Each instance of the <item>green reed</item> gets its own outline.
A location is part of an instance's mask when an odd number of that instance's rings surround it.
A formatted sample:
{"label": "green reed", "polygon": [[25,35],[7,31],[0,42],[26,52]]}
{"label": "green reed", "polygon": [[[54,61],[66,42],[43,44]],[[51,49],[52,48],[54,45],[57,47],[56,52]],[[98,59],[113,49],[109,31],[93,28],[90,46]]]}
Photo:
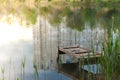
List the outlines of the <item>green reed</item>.
{"label": "green reed", "polygon": [[37,66],[34,62],[33,64],[34,72],[35,76],[35,80],[39,80],[39,75]]}
{"label": "green reed", "polygon": [[106,45],[103,46],[102,58],[101,65],[102,63],[102,67],[104,71],[105,75],[105,79],[108,80],[115,80],[113,79],[117,80],[118,78],[119,76],[120,78],[120,67],[119,69],[120,65],[119,61],[120,59],[120,44],[119,40],[120,42],[120,37],[118,33],[118,37],[114,40],[113,38],[112,40],[113,36],[112,33],[110,37],[109,35],[108,42],[107,40]]}
{"label": "green reed", "polygon": [[9,80],[10,80],[10,73],[12,61],[12,60],[10,56],[9,63]]}
{"label": "green reed", "polygon": [[2,80],[5,80],[4,74],[5,72],[5,68],[3,67],[5,66],[1,67],[2,76]]}
{"label": "green reed", "polygon": [[25,80],[25,69],[26,61],[26,57],[24,57],[21,63],[21,73],[22,71],[21,76],[21,80]]}
{"label": "green reed", "polygon": [[114,29],[114,24],[113,26],[114,22],[114,18],[111,19],[113,19],[112,22],[112,27],[109,28],[108,26],[108,28],[109,31],[106,33],[109,34],[105,37],[107,37],[107,41],[104,43],[103,44],[103,51],[101,56],[102,56],[100,61],[102,66],[103,74],[105,74],[105,80],[119,80],[120,78],[120,61],[119,63],[120,59],[120,34],[117,29]]}

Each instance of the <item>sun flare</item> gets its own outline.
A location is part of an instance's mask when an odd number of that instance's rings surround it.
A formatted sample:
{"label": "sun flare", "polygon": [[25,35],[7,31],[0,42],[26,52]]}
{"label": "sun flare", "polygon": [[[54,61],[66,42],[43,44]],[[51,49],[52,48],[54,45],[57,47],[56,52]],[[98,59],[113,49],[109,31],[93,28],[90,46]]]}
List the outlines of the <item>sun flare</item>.
{"label": "sun flare", "polygon": [[16,42],[19,43],[19,41],[22,41],[20,40],[25,41],[32,41],[32,28],[31,27],[27,27],[20,25],[18,21],[17,20],[15,21],[15,20],[11,22],[13,23],[10,24],[4,21],[0,21],[0,62],[9,61],[9,59],[12,53],[13,55],[14,53],[14,57],[16,54],[16,56],[19,54],[14,51],[19,50],[17,51],[21,50],[19,48],[20,48],[18,45],[18,48],[13,47],[13,45],[14,47]]}
{"label": "sun flare", "polygon": [[8,43],[22,39],[31,39],[32,38],[31,34],[32,36],[31,32],[32,34],[32,29],[30,28],[25,27],[20,25],[17,21],[12,22],[11,24],[4,22],[0,22],[0,45]]}

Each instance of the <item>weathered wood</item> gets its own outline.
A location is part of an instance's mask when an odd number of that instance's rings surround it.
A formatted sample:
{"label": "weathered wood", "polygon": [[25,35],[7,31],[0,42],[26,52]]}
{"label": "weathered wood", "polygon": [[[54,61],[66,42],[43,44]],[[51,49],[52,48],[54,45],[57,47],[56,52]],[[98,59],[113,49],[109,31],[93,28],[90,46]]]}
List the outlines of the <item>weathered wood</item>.
{"label": "weathered wood", "polygon": [[[78,62],[76,63],[71,63],[67,64],[66,62],[66,64],[59,63],[58,67],[59,65],[59,71],[64,73],[70,76],[74,77],[74,80],[76,77],[76,80],[79,79],[77,80],[81,79],[81,78],[84,80],[88,80],[86,76],[87,76],[88,76],[88,71],[85,70],[81,67],[87,64],[89,65],[90,64],[98,64],[99,58],[101,55],[99,52],[95,51],[93,52],[92,50],[84,48],[77,46],[73,47],[69,47],[61,48],[58,49],[58,54],[59,56],[63,54],[68,54],[66,55],[74,56],[77,60],[78,58]],[[63,66],[60,68],[59,64],[60,66],[60,64]],[[83,75],[85,76],[85,77],[82,78],[82,74]],[[89,72],[93,75],[95,75],[91,73],[93,72]],[[81,72],[85,72],[83,74]],[[60,59],[59,57],[58,59]],[[83,63],[85,64],[82,64]]]}
{"label": "weathered wood", "polygon": [[94,53],[92,50],[86,49],[78,46],[76,47],[69,47],[63,48],[59,48],[58,53],[61,54],[69,54],[67,55],[73,56],[79,59],[84,58],[89,58],[100,57],[102,55],[100,53],[96,51]]}

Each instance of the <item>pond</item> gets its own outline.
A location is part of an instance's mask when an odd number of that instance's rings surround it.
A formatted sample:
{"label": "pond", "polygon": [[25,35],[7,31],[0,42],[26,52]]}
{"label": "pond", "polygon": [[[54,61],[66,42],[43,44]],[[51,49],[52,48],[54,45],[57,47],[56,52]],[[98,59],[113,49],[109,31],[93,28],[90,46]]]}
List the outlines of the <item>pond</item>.
{"label": "pond", "polygon": [[[12,21],[15,23],[9,25],[3,22],[0,23],[0,38],[1,36],[0,43],[1,41],[0,48],[0,71],[1,69],[0,75],[0,79],[7,80],[75,80],[70,77],[62,73],[58,73],[58,65],[57,61],[58,53],[58,48],[61,47],[76,46],[80,46],[88,49],[92,49],[94,51],[102,52],[103,46],[103,42],[104,44],[107,40],[106,35],[107,37],[109,33],[112,29],[114,30],[118,30],[119,32],[120,26],[120,22],[119,24],[120,18],[120,12],[119,3],[115,2],[91,2],[90,3],[86,1],[81,2],[77,1],[55,1],[46,3],[48,4],[41,5],[37,5],[37,7],[35,10],[37,13],[34,14],[34,10],[25,8],[26,10],[30,10],[31,14],[30,15],[33,21],[35,16],[36,18],[36,22],[34,25],[30,25],[30,27],[26,27],[25,25],[18,25],[20,24],[16,22],[16,20]],[[62,63],[73,62],[78,62],[76,59],[67,55],[62,55],[64,56],[61,56]],[[93,73],[96,73],[96,68],[98,68],[94,65],[90,65],[91,69]],[[88,65],[85,65],[83,69],[88,70]],[[42,4],[46,2],[42,1],[40,1],[42,2],[38,4]],[[35,15],[34,17],[31,15]],[[99,66],[100,68],[100,64],[98,64]]]}
{"label": "pond", "polygon": [[[34,60],[37,65],[39,69],[52,70],[58,70],[57,63],[57,59],[58,53],[57,55],[58,49],[59,47],[78,46],[79,46],[96,51],[102,52],[102,46],[105,41],[106,43],[106,38],[108,31],[109,33],[113,26],[114,28],[112,29],[120,29],[116,26],[119,26],[119,18],[117,17],[120,17],[118,14],[119,14],[119,10],[115,3],[109,3],[111,4],[111,8],[109,5],[109,7],[101,4],[102,3],[91,3],[91,5],[83,5],[80,3],[73,2],[75,3],[71,4],[73,3],[62,2],[62,1],[59,3],[56,2],[56,3],[52,5],[46,5],[41,7],[40,10],[41,14],[37,17],[37,23],[35,27],[33,27],[34,45]],[[77,61],[75,59],[69,56],[62,56],[62,63]],[[86,71],[88,67],[86,67],[87,65],[85,67]],[[97,68],[93,66],[92,68]],[[61,5],[65,5],[66,6],[61,6]],[[96,70],[97,69],[93,70],[96,71]]]}

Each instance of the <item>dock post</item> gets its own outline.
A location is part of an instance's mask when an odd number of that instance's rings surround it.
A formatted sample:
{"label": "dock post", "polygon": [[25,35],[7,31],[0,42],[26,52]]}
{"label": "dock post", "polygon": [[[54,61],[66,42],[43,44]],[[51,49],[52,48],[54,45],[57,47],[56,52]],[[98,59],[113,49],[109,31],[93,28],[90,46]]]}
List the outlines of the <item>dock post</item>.
{"label": "dock post", "polygon": [[57,62],[58,66],[58,73],[59,73],[62,65],[60,55],[59,50],[58,52]]}
{"label": "dock post", "polygon": [[58,66],[57,64],[58,67],[58,74],[60,71],[60,62],[59,57],[59,53],[58,51],[57,62]]}

